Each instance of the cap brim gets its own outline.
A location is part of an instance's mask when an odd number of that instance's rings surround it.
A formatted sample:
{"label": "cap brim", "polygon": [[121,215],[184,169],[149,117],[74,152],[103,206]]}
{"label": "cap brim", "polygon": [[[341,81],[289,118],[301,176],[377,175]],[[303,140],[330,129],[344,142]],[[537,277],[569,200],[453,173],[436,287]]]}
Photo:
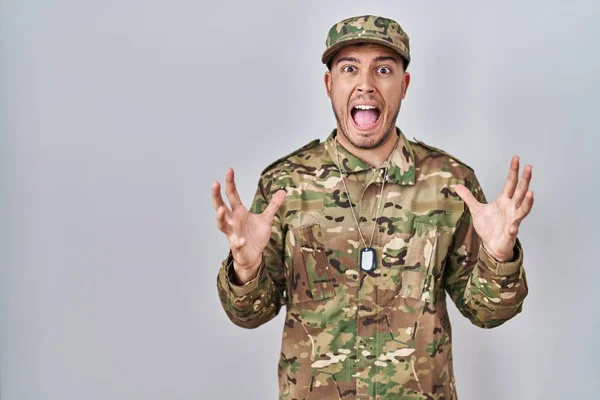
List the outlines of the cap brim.
{"label": "cap brim", "polygon": [[379,38],[362,37],[360,38],[354,38],[340,41],[334,45],[326,49],[322,56],[322,60],[323,64],[327,64],[341,48],[345,47],[349,45],[357,44],[362,43],[370,43],[379,44],[385,46],[398,53],[406,62],[406,67],[410,61],[410,57],[408,54],[401,52],[398,48],[394,46],[390,43],[384,40]]}

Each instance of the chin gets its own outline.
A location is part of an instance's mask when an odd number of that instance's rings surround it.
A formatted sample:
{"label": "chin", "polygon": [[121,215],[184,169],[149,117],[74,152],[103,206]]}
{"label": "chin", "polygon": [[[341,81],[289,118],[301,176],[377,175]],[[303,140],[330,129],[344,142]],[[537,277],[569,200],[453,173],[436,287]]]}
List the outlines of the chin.
{"label": "chin", "polygon": [[382,140],[382,136],[368,137],[354,135],[350,135],[350,141],[353,146],[362,149],[372,149],[377,147],[381,144]]}
{"label": "chin", "polygon": [[357,106],[352,106],[348,112],[336,112],[336,108],[333,107],[335,117],[338,124],[338,130],[349,143],[355,148],[368,150],[376,148],[385,143],[395,130],[395,117],[390,124],[388,117],[389,113],[380,111],[385,108],[376,106],[367,106],[374,108],[377,114],[371,123],[366,126],[358,124],[355,120]]}
{"label": "chin", "polygon": [[367,129],[362,129],[357,126],[351,118],[348,125],[347,124],[346,136],[352,145],[358,148],[365,149],[372,149],[377,147],[384,143],[390,134],[384,127],[385,127],[381,120],[374,126]]}

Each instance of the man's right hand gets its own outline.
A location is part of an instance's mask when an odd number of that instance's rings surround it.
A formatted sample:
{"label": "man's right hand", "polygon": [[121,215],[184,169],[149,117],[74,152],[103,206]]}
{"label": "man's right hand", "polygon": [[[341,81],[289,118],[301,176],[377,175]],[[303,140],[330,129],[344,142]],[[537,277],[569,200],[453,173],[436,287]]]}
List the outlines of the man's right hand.
{"label": "man's right hand", "polygon": [[262,214],[253,214],[242,204],[235,185],[233,169],[228,168],[225,179],[226,187],[226,193],[231,209],[226,206],[221,195],[220,182],[214,182],[212,189],[212,195],[213,205],[217,214],[217,226],[227,237],[234,261],[234,268],[237,281],[236,283],[242,285],[255,278],[262,260],[262,253],[270,240],[272,221],[277,211],[286,198],[286,193],[282,190],[277,191],[267,207]]}

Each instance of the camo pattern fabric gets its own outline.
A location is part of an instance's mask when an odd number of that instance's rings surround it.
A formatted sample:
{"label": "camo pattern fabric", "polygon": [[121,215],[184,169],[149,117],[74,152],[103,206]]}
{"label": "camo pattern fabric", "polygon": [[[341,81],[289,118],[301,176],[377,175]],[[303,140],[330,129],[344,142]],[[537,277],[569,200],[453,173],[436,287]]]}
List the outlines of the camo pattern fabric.
{"label": "camo pattern fabric", "polygon": [[[528,291],[522,262],[523,252],[518,240],[513,260],[500,263],[487,253],[473,227],[469,210],[454,190],[455,184],[464,184],[481,203],[487,201],[472,169],[452,156],[418,141],[409,141],[398,128],[399,144],[390,160],[388,174],[384,175],[384,167],[373,169],[338,144],[339,155],[350,198],[345,193],[341,175],[335,162],[334,131],[325,142],[315,141],[269,166],[262,174],[251,209],[255,213],[263,212],[276,190],[284,189],[288,196],[274,219],[271,237],[256,278],[241,287],[234,284],[231,252],[223,262],[217,278],[218,293],[224,310],[233,323],[246,328],[258,327],[271,319],[285,306],[286,314],[278,368],[280,399],[365,399],[448,400],[457,398],[452,360],[451,327],[447,311],[446,293],[471,323],[484,328],[492,328],[502,324],[520,312]],[[350,207],[351,200],[366,241],[375,229],[372,247],[376,250],[376,268],[368,273],[359,268],[359,253],[363,247]],[[376,217],[377,205],[385,178],[381,216]]]}
{"label": "camo pattern fabric", "polygon": [[405,67],[407,67],[410,61],[410,54],[409,37],[397,22],[391,19],[383,17],[370,15],[365,15],[345,19],[332,26],[328,33],[326,40],[326,49],[322,56],[322,62],[326,65],[336,52],[341,48],[350,44],[365,42],[380,44],[388,47],[399,53],[406,61]]}

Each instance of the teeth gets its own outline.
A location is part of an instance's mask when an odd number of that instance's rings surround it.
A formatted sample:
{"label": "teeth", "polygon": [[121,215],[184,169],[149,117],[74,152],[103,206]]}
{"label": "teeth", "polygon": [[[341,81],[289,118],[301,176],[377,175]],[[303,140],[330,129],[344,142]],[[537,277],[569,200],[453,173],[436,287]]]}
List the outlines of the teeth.
{"label": "teeth", "polygon": [[376,108],[377,107],[366,105],[358,105],[353,108],[355,108],[363,110],[371,110]]}

